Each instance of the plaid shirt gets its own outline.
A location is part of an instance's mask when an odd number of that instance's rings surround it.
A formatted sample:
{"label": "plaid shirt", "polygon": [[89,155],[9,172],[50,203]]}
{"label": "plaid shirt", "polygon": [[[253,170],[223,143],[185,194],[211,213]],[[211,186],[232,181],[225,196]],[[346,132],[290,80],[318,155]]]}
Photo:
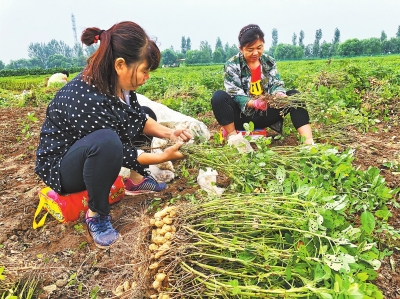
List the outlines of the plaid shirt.
{"label": "plaid shirt", "polygon": [[[227,93],[232,96],[244,114],[249,115],[251,114],[253,109],[246,109],[246,105],[251,98],[250,91],[251,71],[244,58],[242,53],[240,52],[228,60],[224,67],[225,74],[224,77],[224,85]],[[276,62],[272,57],[264,53],[260,58],[261,68],[261,85],[263,89],[263,93],[273,95],[279,92],[286,92],[283,81],[281,80],[276,68]]]}

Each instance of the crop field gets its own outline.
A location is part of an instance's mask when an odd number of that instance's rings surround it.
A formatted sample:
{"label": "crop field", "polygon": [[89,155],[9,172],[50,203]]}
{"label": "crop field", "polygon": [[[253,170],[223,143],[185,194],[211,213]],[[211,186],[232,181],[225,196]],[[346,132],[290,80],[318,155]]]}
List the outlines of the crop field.
{"label": "crop field", "polygon": [[[211,110],[210,100],[214,90],[223,89],[223,65],[168,68],[159,69],[151,73],[151,78],[138,92],[175,110],[204,122],[212,134],[210,140],[184,145],[181,150],[187,159],[174,162],[175,178],[164,192],[129,196],[111,206],[114,227],[122,233],[122,240],[106,251],[95,247],[82,220],[62,224],[49,215],[44,226],[38,229],[32,229],[32,222],[39,199],[37,192],[45,186],[34,173],[35,152],[47,105],[61,86],[45,87],[46,75],[0,78],[0,170],[0,298],[298,298],[341,299],[400,298],[400,56],[278,62],[278,70],[287,89],[297,89],[301,92],[292,101],[304,103],[309,111],[316,146],[303,146],[287,115],[282,136],[268,129],[268,137],[251,141],[254,152],[242,155],[219,138],[219,127]],[[218,172],[215,186],[225,189],[222,195],[211,194],[202,189],[197,182],[198,171],[210,167]]]}

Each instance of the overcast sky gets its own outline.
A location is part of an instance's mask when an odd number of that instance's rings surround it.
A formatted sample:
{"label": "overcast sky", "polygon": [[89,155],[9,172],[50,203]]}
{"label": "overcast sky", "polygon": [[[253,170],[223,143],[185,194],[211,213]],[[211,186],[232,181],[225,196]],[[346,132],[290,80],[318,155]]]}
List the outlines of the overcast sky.
{"label": "overcast sky", "polygon": [[12,60],[28,58],[27,49],[29,44],[39,42],[47,43],[54,39],[65,42],[72,47],[74,43],[74,34],[72,28],[71,13],[75,16],[78,41],[83,30],[88,27],[96,26],[102,29],[108,29],[115,23],[128,20],[136,22],[143,27],[150,36],[157,38],[160,50],[172,47],[176,50],[180,50],[181,36],[190,37],[193,49],[198,49],[201,41],[208,41],[214,50],[217,37],[221,37],[222,43],[237,44],[237,35],[242,27],[251,23],[258,24],[265,33],[266,48],[270,48],[272,37],[271,33],[273,28],[278,29],[278,42],[291,44],[293,33],[299,35],[300,29],[305,32],[304,44],[314,43],[316,29],[322,29],[322,40],[331,41],[336,27],[341,31],[341,41],[352,38],[361,39],[380,36],[383,29],[389,38],[394,37],[400,24],[400,0],[233,0],[68,0],[0,0],[0,60],[7,64]]}

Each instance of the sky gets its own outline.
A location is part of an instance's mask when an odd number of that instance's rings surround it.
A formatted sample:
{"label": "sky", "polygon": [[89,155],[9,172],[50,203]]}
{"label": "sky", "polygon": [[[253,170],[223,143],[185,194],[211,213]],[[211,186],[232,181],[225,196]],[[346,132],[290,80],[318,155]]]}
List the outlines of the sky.
{"label": "sky", "polygon": [[298,36],[301,30],[305,32],[304,44],[314,43],[316,30],[322,29],[322,41],[332,42],[335,28],[340,30],[341,42],[353,38],[362,39],[381,36],[382,29],[389,38],[394,37],[400,24],[400,0],[232,0],[63,0],[0,0],[0,60],[7,64],[12,60],[28,58],[28,47],[30,43],[49,43],[52,39],[63,41],[72,47],[75,41],[72,26],[71,15],[74,14],[78,42],[84,28],[95,26],[105,30],[122,21],[133,21],[143,27],[150,37],[156,39],[161,50],[172,47],[176,50],[180,50],[182,36],[191,38],[192,49],[199,49],[200,41],[208,41],[214,51],[216,40],[220,38],[223,44],[237,44],[237,37],[241,28],[249,24],[259,24],[265,35],[265,47],[269,48],[272,41],[272,28],[278,29],[278,43],[292,44],[293,32]]}

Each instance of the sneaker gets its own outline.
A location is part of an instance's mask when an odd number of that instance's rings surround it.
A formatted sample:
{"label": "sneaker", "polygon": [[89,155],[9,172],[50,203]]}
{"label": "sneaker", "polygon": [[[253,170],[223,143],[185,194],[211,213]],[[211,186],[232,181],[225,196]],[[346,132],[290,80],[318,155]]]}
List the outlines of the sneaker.
{"label": "sneaker", "polygon": [[243,134],[235,134],[237,135],[232,135],[228,137],[227,141],[228,145],[236,147],[237,151],[241,153],[246,153],[253,152],[253,149],[250,144],[248,140],[245,139],[242,135]]}
{"label": "sneaker", "polygon": [[89,233],[92,237],[96,246],[100,248],[107,248],[114,243],[120,238],[120,234],[112,227],[111,222],[111,215],[103,216],[98,214],[92,217],[88,217],[88,213],[86,213],[86,217],[85,222],[86,222]]}
{"label": "sneaker", "polygon": [[164,183],[158,183],[153,177],[149,176],[144,176],[142,181],[140,183],[136,184],[129,178],[124,179],[125,189],[128,191],[133,193],[154,192],[159,192],[164,190],[168,186]]}

